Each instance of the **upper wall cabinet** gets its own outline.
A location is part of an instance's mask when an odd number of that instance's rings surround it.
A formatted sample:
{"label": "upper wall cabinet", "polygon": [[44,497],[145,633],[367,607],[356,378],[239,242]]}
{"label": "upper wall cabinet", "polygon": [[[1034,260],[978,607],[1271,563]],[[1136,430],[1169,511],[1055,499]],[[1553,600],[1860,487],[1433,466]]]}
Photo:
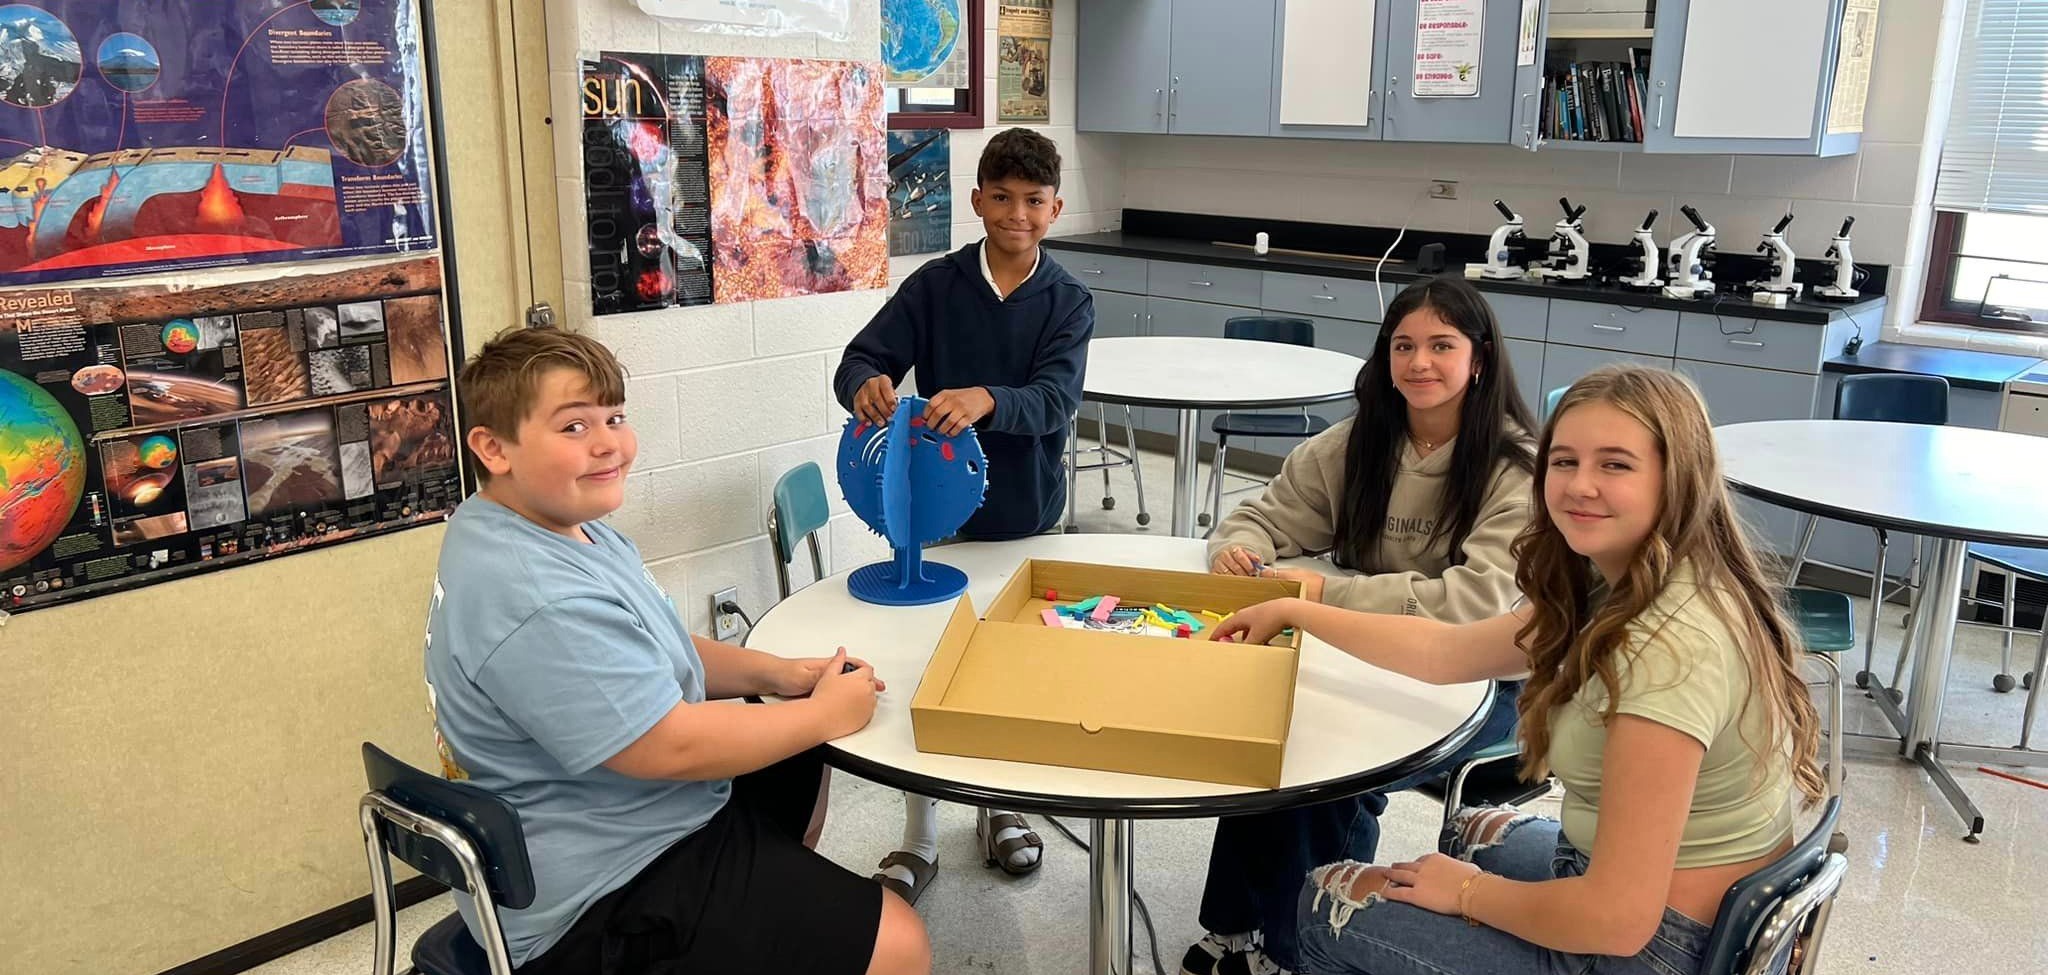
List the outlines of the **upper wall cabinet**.
{"label": "upper wall cabinet", "polygon": [[[1436,5],[1412,0],[1077,0],[1078,127],[1083,130],[1487,144],[1638,152],[1836,155],[1857,151],[1875,39],[1875,4],[1848,0],[1640,0],[1639,23],[1587,25],[1580,0],[1540,0],[1524,15],[1524,0],[1477,0],[1476,58],[1461,61],[1477,78],[1469,89],[1426,91],[1417,75],[1436,52],[1417,50],[1436,28],[1420,23]],[[1555,83],[1573,64],[1638,65],[1646,63],[1635,107],[1641,114],[1638,142],[1565,141],[1545,121],[1568,106]],[[1606,98],[1626,98],[1623,88],[1609,88]]]}
{"label": "upper wall cabinet", "polygon": [[1227,135],[1267,135],[1270,128],[1276,0],[1084,0],[1077,9],[1077,127],[1084,131]]}

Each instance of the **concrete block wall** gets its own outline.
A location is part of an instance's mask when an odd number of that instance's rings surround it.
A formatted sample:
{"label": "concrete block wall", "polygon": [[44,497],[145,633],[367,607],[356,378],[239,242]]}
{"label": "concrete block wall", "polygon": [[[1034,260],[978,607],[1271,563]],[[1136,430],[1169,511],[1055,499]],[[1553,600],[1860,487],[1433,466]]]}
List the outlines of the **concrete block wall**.
{"label": "concrete block wall", "polygon": [[[548,6],[552,95],[568,326],[596,336],[616,351],[630,373],[627,412],[641,439],[641,454],[628,483],[626,504],[612,520],[639,545],[654,575],[670,593],[695,632],[709,632],[709,594],[737,584],[745,607],[757,619],[779,596],[766,528],[773,484],[781,474],[805,460],[825,466],[834,517],[821,538],[831,572],[887,556],[888,547],[845,509],[829,472],[844,413],[832,399],[828,384],[847,341],[882,307],[889,291],[879,290],[595,317],[589,312],[579,116],[578,59],[605,50],[768,57],[876,60],[880,44],[880,0],[854,0],[852,36],[842,43],[809,36],[773,38],[702,34],[651,18],[627,0],[573,0]],[[1067,1],[1056,5],[1051,124],[1042,129],[1063,148],[1065,213],[1054,233],[1085,232],[1116,227],[1123,175],[1118,141],[1106,136],[1078,137],[1074,130],[1074,7]],[[954,246],[978,240],[983,232],[967,201],[979,152],[1000,125],[983,130],[954,130]],[[984,99],[994,105],[996,16],[994,0],[984,1]],[[926,256],[892,259],[891,288],[926,260]],[[807,555],[800,555],[794,575],[799,585],[810,577]]]}

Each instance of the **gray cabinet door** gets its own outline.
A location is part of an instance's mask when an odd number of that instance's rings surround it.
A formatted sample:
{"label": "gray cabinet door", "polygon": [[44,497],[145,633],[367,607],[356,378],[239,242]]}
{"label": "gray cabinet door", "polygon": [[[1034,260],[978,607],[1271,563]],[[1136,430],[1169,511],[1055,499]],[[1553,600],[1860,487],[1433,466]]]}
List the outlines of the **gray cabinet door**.
{"label": "gray cabinet door", "polygon": [[1076,59],[1076,127],[1082,131],[1147,133],[1166,133],[1171,47],[1172,0],[1083,0],[1077,8]]}
{"label": "gray cabinet door", "polygon": [[1477,97],[1417,97],[1413,95],[1418,9],[1416,2],[1382,2],[1387,33],[1386,68],[1381,74],[1385,93],[1382,137],[1389,141],[1461,143],[1519,144],[1515,116],[1519,77],[1516,60],[1521,0],[1485,0],[1482,24],[1484,35]]}
{"label": "gray cabinet door", "polygon": [[1140,336],[1146,307],[1145,296],[1104,290],[1092,290],[1096,323],[1094,333],[1095,338]]}
{"label": "gray cabinet door", "polygon": [[[1362,125],[1290,124],[1282,121],[1281,103],[1283,86],[1284,66],[1288,65],[1285,30],[1285,14],[1289,0],[1278,0],[1275,11],[1275,27],[1273,34],[1272,77],[1269,85],[1271,126],[1268,134],[1278,137],[1371,141],[1381,140],[1381,94],[1377,79],[1385,75],[1386,46],[1385,3],[1369,4],[1376,7],[1373,31],[1369,46],[1362,37],[1351,44],[1361,57],[1369,57],[1364,73],[1368,81],[1362,85],[1350,80],[1345,81],[1352,104],[1363,112],[1366,122]],[[1315,74],[1312,70],[1300,74]]]}
{"label": "gray cabinet door", "polygon": [[1518,392],[1532,414],[1540,419],[1541,405],[1545,390],[1543,386],[1543,370],[1545,355],[1545,343],[1520,339],[1508,338],[1503,340],[1509,363],[1513,371]]}
{"label": "gray cabinet door", "polygon": [[1268,134],[1272,118],[1271,95],[1274,73],[1273,55],[1277,0],[1173,0],[1170,36],[1170,68],[1167,130],[1175,134],[1261,136]]}
{"label": "gray cabinet door", "polygon": [[[1776,23],[1764,29],[1792,49],[1818,51],[1818,67],[1795,67],[1779,57],[1747,47],[1724,48],[1708,44],[1709,53],[1689,65],[1684,58],[1691,17],[1695,5],[1717,33],[1753,16],[1747,5],[1712,4],[1697,0],[1662,0],[1655,5],[1655,32],[1645,117],[1646,153],[1732,153],[1759,155],[1836,155],[1855,152],[1860,145],[1859,135],[1826,136],[1825,127],[1840,42],[1844,0],[1776,0]],[[1685,106],[1687,98],[1725,103],[1709,111],[1716,115],[1744,112],[1750,92],[1743,83],[1752,79],[1780,101],[1797,98],[1800,104],[1786,108],[1806,111],[1805,133],[1794,137],[1746,137],[1721,134],[1679,136],[1680,113],[1707,106]],[[1789,72],[1815,70],[1818,77]]]}
{"label": "gray cabinet door", "polygon": [[[1718,425],[1766,420],[1806,418],[1811,415],[1818,384],[1818,376],[1679,359],[1675,369],[1695,383],[1707,405],[1711,424]],[[1796,546],[1804,521],[1796,512],[1737,495],[1736,509],[1749,530],[1751,543],[1759,551],[1770,551],[1788,557]]]}
{"label": "gray cabinet door", "polygon": [[[1378,325],[1343,319],[1311,318],[1315,328],[1315,344],[1317,348],[1327,349],[1354,356],[1362,360],[1370,358],[1379,329]],[[1309,407],[1311,414],[1320,416],[1334,424],[1354,414],[1358,408],[1355,398]]]}
{"label": "gray cabinet door", "polygon": [[1541,387],[1545,392],[1570,385],[1581,377],[1599,367],[1613,363],[1626,362],[1668,369],[1674,364],[1672,358],[1630,353],[1591,349],[1561,344],[1545,344]]}
{"label": "gray cabinet door", "polygon": [[[1258,309],[1152,296],[1146,298],[1146,321],[1144,334],[1159,336],[1187,336],[1213,338],[1224,338],[1224,323],[1232,317],[1259,315]],[[1140,428],[1171,435],[1177,431],[1178,411],[1170,408],[1145,408],[1145,416],[1139,419]],[[1201,424],[1203,442],[1213,443],[1215,438],[1209,431],[1206,417]]]}

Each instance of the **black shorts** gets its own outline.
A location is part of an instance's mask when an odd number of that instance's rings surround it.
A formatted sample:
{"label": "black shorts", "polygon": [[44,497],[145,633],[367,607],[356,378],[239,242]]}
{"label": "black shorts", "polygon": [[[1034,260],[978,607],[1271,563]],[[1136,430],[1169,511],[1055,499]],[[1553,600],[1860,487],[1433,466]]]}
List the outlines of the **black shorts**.
{"label": "black shorts", "polygon": [[801,844],[814,808],[824,765],[815,750],[735,779],[730,802],[703,826],[662,853],[627,884],[592,903],[559,942],[518,968],[520,975],[660,975],[705,972],[759,972],[863,975],[871,962],[881,916],[883,889],[870,879],[849,872]]}

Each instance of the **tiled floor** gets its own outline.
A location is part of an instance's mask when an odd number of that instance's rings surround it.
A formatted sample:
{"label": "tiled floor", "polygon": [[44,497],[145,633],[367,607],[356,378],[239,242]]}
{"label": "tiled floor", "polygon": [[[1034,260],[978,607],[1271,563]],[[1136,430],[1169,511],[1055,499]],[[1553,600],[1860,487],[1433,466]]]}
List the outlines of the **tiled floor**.
{"label": "tiled floor", "polygon": [[[1850,757],[1844,828],[1850,839],[1850,871],[1835,912],[1821,966],[1825,973],[2048,972],[2048,923],[2048,791],[1955,767],[1958,776],[1985,812],[1986,830],[1980,845],[1962,842],[1963,827],[1939,793],[1916,768],[1884,756]],[[1014,880],[978,864],[971,809],[942,806],[941,873],[920,906],[935,945],[936,971],[1024,975],[1080,973],[1086,966],[1086,857],[1042,821],[1048,860],[1036,875]],[[1195,921],[1211,822],[1141,822],[1137,827],[1137,887],[1158,926],[1158,952],[1172,972],[1186,946],[1200,934]],[[1989,685],[1998,660],[1998,639],[1984,630],[1965,630],[1959,639],[1945,715],[1945,738],[2009,746],[2017,741],[2024,693],[1994,694]],[[862,874],[893,847],[902,826],[901,802],[897,793],[838,774],[822,851]],[[1088,505],[1095,488],[1084,487],[1081,524],[1086,531],[1167,531],[1170,458],[1147,454],[1150,528],[1138,529],[1129,471],[1114,472],[1116,492],[1123,500],[1113,512]],[[369,969],[370,931],[364,927],[259,969],[263,975],[357,975]],[[1382,856],[1408,856],[1430,849],[1440,808],[1422,796],[1396,795],[1384,820]],[[400,946],[452,908],[443,896],[406,912]],[[1877,731],[1884,719],[1851,688],[1849,730]],[[1898,609],[1886,612],[1877,658],[1887,674],[1900,637]],[[1138,926],[1138,971],[1152,971],[1143,926]],[[2010,769],[2023,776],[2048,782],[2048,769]],[[1085,838],[1085,822],[1070,825]]]}

